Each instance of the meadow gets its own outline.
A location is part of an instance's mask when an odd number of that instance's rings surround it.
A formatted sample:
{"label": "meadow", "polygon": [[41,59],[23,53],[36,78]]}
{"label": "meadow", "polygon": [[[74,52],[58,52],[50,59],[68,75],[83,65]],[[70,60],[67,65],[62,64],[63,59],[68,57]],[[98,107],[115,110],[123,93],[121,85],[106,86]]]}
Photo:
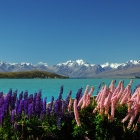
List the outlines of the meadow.
{"label": "meadow", "polygon": [[124,86],[124,81],[120,81],[116,86],[113,79],[109,86],[99,84],[96,96],[92,96],[94,91],[94,87],[89,88],[87,84],[85,91],[81,88],[78,90],[75,98],[71,98],[72,91],[70,90],[66,98],[64,99],[62,98],[63,92],[63,86],[61,86],[59,95],[55,101],[53,95],[50,102],[51,103],[47,103],[47,97],[43,98],[42,99],[41,90],[33,94],[29,94],[28,91],[22,92],[18,95],[17,90],[13,91],[10,89],[6,95],[2,91],[0,94],[0,139],[5,140],[13,139],[14,140],[18,139],[27,140],[42,140],[46,139],[59,140],[64,140],[68,138],[77,140],[78,139],[84,140],[95,139],[99,140],[126,139],[139,139],[140,133],[140,124],[139,126],[140,118],[139,114],[140,110],[140,88],[138,84],[132,92],[131,87],[133,83],[132,79],[128,85]]}

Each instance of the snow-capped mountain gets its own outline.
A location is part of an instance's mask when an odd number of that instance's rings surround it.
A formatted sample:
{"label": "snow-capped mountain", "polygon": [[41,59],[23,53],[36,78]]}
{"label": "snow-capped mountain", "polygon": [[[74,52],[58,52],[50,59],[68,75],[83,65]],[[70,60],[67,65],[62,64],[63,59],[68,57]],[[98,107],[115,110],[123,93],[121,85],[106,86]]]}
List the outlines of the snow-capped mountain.
{"label": "snow-capped mountain", "polygon": [[135,66],[140,66],[140,60],[132,60],[128,61],[124,63],[110,63],[110,65],[107,61],[106,63],[101,65],[102,68],[107,69],[121,69]]}
{"label": "snow-capped mountain", "polygon": [[4,62],[0,61],[0,72],[11,72],[24,71],[35,70],[46,71],[55,73],[60,74],[66,76],[68,76],[72,78],[85,78],[96,77],[99,75],[103,75],[103,74],[108,72],[110,73],[116,71],[125,70],[130,68],[134,68],[136,67],[140,68],[140,60],[131,60],[124,63],[110,63],[106,62],[106,63],[99,65],[101,64],[90,64],[86,62],[81,59],[74,61],[70,60],[66,62],[56,64],[56,65],[49,66],[48,64],[43,62],[39,62],[38,64],[34,65],[34,64],[22,62],[23,63],[12,63]]}

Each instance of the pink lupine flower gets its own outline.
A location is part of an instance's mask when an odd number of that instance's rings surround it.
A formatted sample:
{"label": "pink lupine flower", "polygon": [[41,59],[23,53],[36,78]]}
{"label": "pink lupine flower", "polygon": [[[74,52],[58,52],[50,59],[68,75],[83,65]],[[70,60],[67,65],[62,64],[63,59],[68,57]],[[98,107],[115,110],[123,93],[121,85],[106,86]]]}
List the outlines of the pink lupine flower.
{"label": "pink lupine flower", "polygon": [[109,91],[109,94],[105,101],[104,105],[105,109],[105,114],[108,114],[109,109],[111,102],[112,92]]}
{"label": "pink lupine flower", "polygon": [[130,82],[127,86],[124,91],[124,94],[126,94],[126,93],[129,87],[130,89],[131,86],[133,81],[131,79]]}
{"label": "pink lupine flower", "polygon": [[72,100],[70,96],[70,99],[68,107],[68,112],[70,112],[72,107]]}
{"label": "pink lupine flower", "polygon": [[78,106],[81,106],[82,105],[84,96],[87,96],[89,88],[89,85],[87,85],[83,96],[80,100],[78,104]]}
{"label": "pink lupine flower", "polygon": [[123,83],[121,83],[121,87],[120,91],[117,96],[118,101],[119,101],[123,93],[124,89]]}
{"label": "pink lupine flower", "polygon": [[91,87],[91,91],[88,93],[87,98],[86,105],[87,107],[90,103],[90,99],[93,92],[94,91],[94,87]]}
{"label": "pink lupine flower", "polygon": [[113,93],[112,97],[113,97],[119,92],[121,85],[122,82],[120,80],[119,83],[116,88],[114,92]]}
{"label": "pink lupine flower", "polygon": [[94,108],[93,113],[95,114],[99,108],[99,105],[98,105]]}
{"label": "pink lupine flower", "polygon": [[86,106],[87,99],[87,95],[86,94],[83,98],[83,103],[81,109],[85,108]]}
{"label": "pink lupine flower", "polygon": [[114,81],[113,79],[109,87],[109,91],[113,93],[114,89]]}
{"label": "pink lupine flower", "polygon": [[102,98],[102,94],[104,90],[104,87],[102,87],[102,88],[98,94],[99,95],[96,100],[96,102],[100,102],[101,98]]}
{"label": "pink lupine flower", "polygon": [[115,105],[114,100],[111,104],[111,116],[112,122],[114,119],[115,107]]}
{"label": "pink lupine flower", "polygon": [[134,120],[136,116],[134,115],[132,115],[128,124],[127,128],[130,129]]}
{"label": "pink lupine flower", "polygon": [[79,118],[79,114],[77,108],[77,99],[75,99],[74,102],[74,113],[76,122],[79,127],[81,124]]}
{"label": "pink lupine flower", "polygon": [[128,114],[122,121],[122,123],[126,122],[131,115],[129,112]]}
{"label": "pink lupine flower", "polygon": [[107,85],[105,85],[104,90],[102,94],[103,94],[100,102],[100,114],[102,115],[103,114],[104,104],[105,99],[107,91]]}
{"label": "pink lupine flower", "polygon": [[127,101],[131,94],[131,89],[130,91],[128,87],[127,92],[122,99],[120,103],[121,106]]}

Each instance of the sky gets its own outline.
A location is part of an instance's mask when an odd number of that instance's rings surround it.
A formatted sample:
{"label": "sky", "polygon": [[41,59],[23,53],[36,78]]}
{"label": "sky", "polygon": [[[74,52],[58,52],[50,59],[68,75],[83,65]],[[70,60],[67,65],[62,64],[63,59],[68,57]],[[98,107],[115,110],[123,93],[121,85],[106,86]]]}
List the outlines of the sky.
{"label": "sky", "polygon": [[140,60],[140,0],[0,0],[0,60],[8,62],[29,62],[35,64],[39,62],[45,62],[51,65],[56,64],[60,62],[64,62],[68,60],[73,60],[82,59],[87,62],[94,64],[102,64],[106,62],[125,62],[131,59]]}

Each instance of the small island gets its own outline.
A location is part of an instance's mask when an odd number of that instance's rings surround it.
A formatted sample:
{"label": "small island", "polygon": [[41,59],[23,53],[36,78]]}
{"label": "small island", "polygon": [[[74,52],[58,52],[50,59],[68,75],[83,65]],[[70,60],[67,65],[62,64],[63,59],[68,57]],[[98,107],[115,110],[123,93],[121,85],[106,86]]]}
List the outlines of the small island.
{"label": "small island", "polygon": [[0,78],[3,79],[67,79],[70,77],[67,77],[53,73],[44,71],[28,71],[24,72],[1,72],[0,74]]}

